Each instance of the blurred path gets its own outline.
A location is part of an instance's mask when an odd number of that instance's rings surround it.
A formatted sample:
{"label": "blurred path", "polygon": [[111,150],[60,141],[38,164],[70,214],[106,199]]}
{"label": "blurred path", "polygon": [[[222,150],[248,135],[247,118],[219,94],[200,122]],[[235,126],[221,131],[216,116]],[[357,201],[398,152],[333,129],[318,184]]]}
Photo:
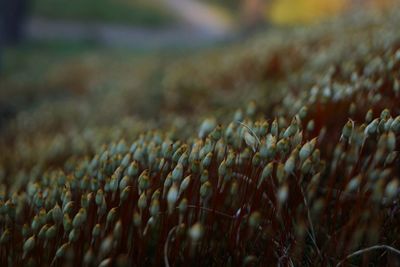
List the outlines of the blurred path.
{"label": "blurred path", "polygon": [[160,0],[164,5],[170,9],[176,14],[183,20],[190,25],[196,29],[217,36],[226,34],[232,31],[232,23],[227,13],[223,12],[223,10],[220,10],[209,4],[203,3],[196,0]]}
{"label": "blurred path", "polygon": [[33,18],[28,22],[27,33],[29,39],[34,40],[85,41],[92,41],[103,45],[112,46],[130,46],[137,47],[156,48],[170,46],[190,46],[203,44],[222,40],[229,37],[233,31],[227,15],[211,6],[199,2],[195,0],[158,0],[167,8],[171,9],[181,21],[179,24],[162,28],[155,29],[137,26],[117,25],[113,24],[91,23],[72,21],[51,20],[39,18]]}

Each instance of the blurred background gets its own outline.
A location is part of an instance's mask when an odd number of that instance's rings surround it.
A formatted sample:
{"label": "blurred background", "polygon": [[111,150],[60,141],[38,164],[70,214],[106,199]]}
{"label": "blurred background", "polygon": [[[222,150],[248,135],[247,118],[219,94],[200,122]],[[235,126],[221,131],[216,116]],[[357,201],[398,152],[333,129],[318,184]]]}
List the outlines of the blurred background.
{"label": "blurred background", "polygon": [[39,162],[44,166],[49,163],[62,164],[71,155],[78,156],[97,149],[102,144],[135,135],[148,129],[173,128],[182,134],[207,116],[220,116],[256,99],[259,107],[268,114],[269,104],[281,100],[287,89],[310,88],[314,85],[315,77],[324,75],[335,61],[352,56],[352,48],[362,49],[359,40],[371,43],[381,40],[380,33],[386,33],[385,38],[390,43],[392,32],[397,28],[396,1],[392,0],[0,0],[0,176],[5,165],[10,172],[28,170]]}
{"label": "blurred background", "polygon": [[[383,10],[393,5],[392,0],[112,0],[0,0],[0,130],[11,122],[16,125],[20,119],[24,129],[47,119],[47,124],[56,123],[69,127],[68,121],[80,117],[74,124],[91,122],[95,125],[113,123],[116,117],[139,115],[145,118],[154,118],[163,109],[191,109],[193,113],[197,108],[184,106],[185,86],[177,95],[171,82],[179,75],[179,68],[187,68],[180,59],[214,49],[223,49],[227,46],[237,45],[265,31],[317,24],[343,13],[355,12],[361,9]],[[64,120],[60,119],[62,114],[69,114]],[[33,120],[34,113],[40,119]],[[231,66],[240,63],[231,61]],[[212,64],[203,68],[210,69]]]}

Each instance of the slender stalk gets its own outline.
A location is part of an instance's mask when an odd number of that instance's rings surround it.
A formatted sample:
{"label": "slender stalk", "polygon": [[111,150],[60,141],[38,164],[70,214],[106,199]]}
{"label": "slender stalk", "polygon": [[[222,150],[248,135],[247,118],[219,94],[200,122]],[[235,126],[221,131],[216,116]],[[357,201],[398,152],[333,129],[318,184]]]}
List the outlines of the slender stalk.
{"label": "slender stalk", "polygon": [[310,211],[307,200],[304,193],[302,186],[298,183],[302,196],[303,200],[307,213],[307,218],[309,223],[310,229],[310,236],[314,246],[321,260],[322,260],[322,257],[321,252],[317,244],[316,239],[315,230],[313,225],[311,216]]}
{"label": "slender stalk", "polygon": [[169,232],[167,236],[167,238],[165,242],[164,249],[164,263],[166,267],[170,267],[169,261],[168,258],[168,248],[169,240],[171,239],[172,235],[175,231],[177,227],[178,226],[174,226]]}
{"label": "slender stalk", "polygon": [[338,267],[344,263],[347,260],[356,256],[375,250],[383,249],[388,250],[400,256],[400,250],[397,249],[393,247],[386,245],[375,245],[373,246],[358,250],[348,255],[335,266]]}

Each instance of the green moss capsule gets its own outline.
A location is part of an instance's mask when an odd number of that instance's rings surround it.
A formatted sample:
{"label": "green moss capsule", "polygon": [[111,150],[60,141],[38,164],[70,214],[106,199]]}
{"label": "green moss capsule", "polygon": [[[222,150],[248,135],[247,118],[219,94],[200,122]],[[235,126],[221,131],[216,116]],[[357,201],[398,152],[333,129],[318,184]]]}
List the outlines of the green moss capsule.
{"label": "green moss capsule", "polygon": [[181,181],[181,180],[183,176],[183,168],[182,164],[177,164],[173,171],[172,172],[172,177],[171,177],[174,182],[178,182]]}
{"label": "green moss capsule", "polygon": [[32,251],[36,244],[36,238],[35,236],[31,236],[31,237],[27,239],[24,243],[23,248],[23,256],[25,259],[25,257],[28,253]]}
{"label": "green moss capsule", "polygon": [[253,212],[252,212],[249,218],[249,225],[250,227],[255,229],[258,228],[261,222],[262,217],[260,212],[256,211],[255,211]]}
{"label": "green moss capsule", "polygon": [[193,243],[194,242],[198,242],[203,237],[204,231],[202,224],[200,222],[196,222],[189,230],[189,235]]}
{"label": "green moss capsule", "polygon": [[170,188],[167,195],[167,201],[169,213],[172,213],[173,210],[176,202],[178,198],[178,189],[176,185],[174,183]]}

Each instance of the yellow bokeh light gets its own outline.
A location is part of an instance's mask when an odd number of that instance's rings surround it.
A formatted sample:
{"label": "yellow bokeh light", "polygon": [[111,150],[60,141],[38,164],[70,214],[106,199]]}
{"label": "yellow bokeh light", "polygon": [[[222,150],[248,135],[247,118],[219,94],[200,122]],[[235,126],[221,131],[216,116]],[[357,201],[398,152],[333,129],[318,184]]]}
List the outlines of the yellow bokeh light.
{"label": "yellow bokeh light", "polygon": [[267,15],[272,22],[279,24],[302,24],[315,22],[320,20],[325,17],[337,14],[342,11],[346,9],[348,2],[347,0],[274,0],[267,10]]}

